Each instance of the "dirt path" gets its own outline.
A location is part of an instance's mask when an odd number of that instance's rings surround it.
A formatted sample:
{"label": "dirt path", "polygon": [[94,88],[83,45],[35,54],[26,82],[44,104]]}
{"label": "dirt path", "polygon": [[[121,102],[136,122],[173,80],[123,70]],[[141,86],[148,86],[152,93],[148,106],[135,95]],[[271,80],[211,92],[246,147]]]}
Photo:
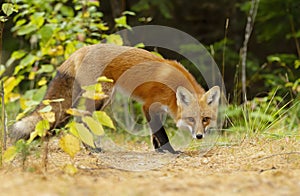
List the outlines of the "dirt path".
{"label": "dirt path", "polygon": [[[6,164],[0,171],[0,195],[46,195],[121,195],[236,195],[300,195],[300,146],[299,141],[289,140],[253,140],[245,141],[238,146],[224,147],[214,147],[206,156],[199,156],[197,152],[186,152],[177,156],[165,155],[150,152],[138,153],[128,152],[92,154],[86,151],[76,156],[75,161],[78,172],[73,176],[64,173],[63,166],[71,160],[58,147],[55,143],[50,148],[47,171],[41,165],[41,158],[29,158],[26,164],[27,171],[23,172],[19,159],[10,164]],[[160,166],[149,170],[139,171],[129,171],[112,168],[127,165],[125,168],[137,167],[141,168],[155,164]]]}

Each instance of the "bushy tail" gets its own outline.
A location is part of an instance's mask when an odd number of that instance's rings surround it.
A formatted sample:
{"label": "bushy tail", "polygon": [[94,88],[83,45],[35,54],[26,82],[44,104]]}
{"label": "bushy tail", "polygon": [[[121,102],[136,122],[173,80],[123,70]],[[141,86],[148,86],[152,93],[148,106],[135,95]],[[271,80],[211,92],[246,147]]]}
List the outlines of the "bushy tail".
{"label": "bushy tail", "polygon": [[14,143],[20,139],[28,139],[30,135],[30,133],[34,131],[35,129],[36,124],[42,119],[39,115],[38,113],[34,112],[31,115],[24,118],[14,124],[10,127],[10,131],[9,135],[12,139]]}
{"label": "bushy tail", "polygon": [[[50,104],[55,115],[55,122],[50,124],[50,128],[58,127],[67,119],[68,115],[65,111],[72,106],[72,96],[73,90],[75,90],[74,95],[79,90],[74,89],[74,77],[71,77],[63,73],[57,72],[56,76],[50,83],[45,96],[44,99],[45,100],[63,99],[65,101],[59,102],[51,102]],[[36,125],[42,118],[39,113],[39,110],[45,107],[44,103],[40,103],[34,111],[28,116],[22,119],[11,126],[9,134],[13,141],[16,141],[20,139],[29,139],[30,133],[34,131]]]}

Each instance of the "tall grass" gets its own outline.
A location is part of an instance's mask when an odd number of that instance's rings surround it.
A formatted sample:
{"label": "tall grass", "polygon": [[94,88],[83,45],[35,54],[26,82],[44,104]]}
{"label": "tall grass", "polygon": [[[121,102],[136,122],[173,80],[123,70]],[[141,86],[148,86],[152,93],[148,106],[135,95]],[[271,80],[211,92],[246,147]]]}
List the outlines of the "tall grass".
{"label": "tall grass", "polygon": [[227,134],[236,134],[241,135],[244,137],[254,137],[265,136],[275,138],[279,138],[293,136],[299,138],[300,135],[298,125],[300,121],[299,112],[300,114],[300,101],[294,100],[293,102],[292,100],[285,103],[283,98],[276,96],[276,91],[273,93],[266,97],[260,98],[256,98],[241,105],[235,105],[233,104],[229,105],[225,113],[226,113],[227,125],[223,131]]}

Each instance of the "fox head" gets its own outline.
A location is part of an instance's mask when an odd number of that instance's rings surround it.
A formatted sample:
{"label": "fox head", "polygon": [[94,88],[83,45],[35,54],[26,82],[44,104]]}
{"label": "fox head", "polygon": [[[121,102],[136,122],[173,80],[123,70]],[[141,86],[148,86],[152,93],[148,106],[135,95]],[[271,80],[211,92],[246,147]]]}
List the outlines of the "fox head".
{"label": "fox head", "polygon": [[189,130],[194,138],[200,139],[204,137],[205,133],[207,133],[211,130],[217,127],[217,117],[220,95],[220,89],[217,85],[213,87],[203,95],[196,95],[191,92],[182,86],[181,86],[177,88],[176,94],[178,110],[176,123],[177,127],[181,129],[185,129]]}

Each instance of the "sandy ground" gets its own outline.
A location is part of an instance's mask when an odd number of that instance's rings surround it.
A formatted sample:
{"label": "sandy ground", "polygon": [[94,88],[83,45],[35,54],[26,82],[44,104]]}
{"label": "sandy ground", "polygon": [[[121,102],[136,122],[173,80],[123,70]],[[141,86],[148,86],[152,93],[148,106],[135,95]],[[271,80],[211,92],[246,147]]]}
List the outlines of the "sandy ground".
{"label": "sandy ground", "polygon": [[58,195],[82,195],[86,196],[95,195],[191,195],[300,195],[300,142],[292,139],[271,140],[265,139],[250,139],[233,146],[215,146],[209,152],[200,157],[197,151],[187,151],[179,155],[162,154],[151,152],[114,152],[94,153],[84,150],[77,155],[73,161],[78,171],[75,175],[67,174],[64,164],[73,162],[59,147],[56,141],[50,141],[47,166],[46,170],[42,162],[42,152],[39,158],[35,155],[28,158],[23,168],[19,157],[11,163],[5,163],[0,171],[0,195],[8,195],[12,196],[31,195],[47,196]]}

